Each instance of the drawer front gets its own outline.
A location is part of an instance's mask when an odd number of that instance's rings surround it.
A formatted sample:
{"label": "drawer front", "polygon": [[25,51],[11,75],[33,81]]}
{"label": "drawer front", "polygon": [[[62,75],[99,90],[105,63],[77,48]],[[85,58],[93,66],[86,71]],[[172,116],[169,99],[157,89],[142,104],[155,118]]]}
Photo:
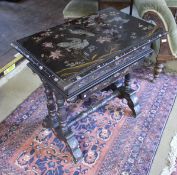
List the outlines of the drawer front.
{"label": "drawer front", "polygon": [[97,85],[91,88],[87,91],[84,92],[80,94],[80,96],[82,99],[87,98],[94,93],[103,89],[104,89],[112,84],[117,81],[118,81],[118,79],[123,77],[129,72],[129,68],[124,69],[123,71],[116,73],[108,78]]}

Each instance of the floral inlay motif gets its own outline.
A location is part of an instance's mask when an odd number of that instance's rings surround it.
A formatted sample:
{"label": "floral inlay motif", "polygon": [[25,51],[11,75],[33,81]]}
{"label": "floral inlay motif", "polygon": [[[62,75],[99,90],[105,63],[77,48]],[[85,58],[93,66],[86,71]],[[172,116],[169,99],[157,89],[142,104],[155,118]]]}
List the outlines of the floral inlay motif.
{"label": "floral inlay motif", "polygon": [[34,37],[32,38],[36,41],[34,42],[39,42],[42,38],[38,36],[36,37]]}
{"label": "floral inlay motif", "polygon": [[94,36],[95,36],[95,34],[87,31],[85,30],[80,29],[76,30],[73,30],[71,29],[69,30],[71,34],[81,35]]}
{"label": "floral inlay motif", "polygon": [[117,22],[126,23],[130,20],[128,19],[124,19],[119,16],[117,16],[113,18],[108,21],[109,23],[113,22]]}
{"label": "floral inlay motif", "polygon": [[58,59],[63,56],[64,55],[62,55],[60,50],[55,50],[57,51],[52,51],[50,54],[49,58],[52,58],[54,60]]}
{"label": "floral inlay motif", "polygon": [[88,47],[90,53],[93,53],[91,52],[95,51],[96,47],[97,46],[91,45]]}
{"label": "floral inlay motif", "polygon": [[[54,37],[55,39],[59,38],[59,35],[57,33]],[[60,34],[60,36],[61,36],[61,35]]]}
{"label": "floral inlay motif", "polygon": [[53,43],[51,42],[47,42],[43,43],[43,45],[44,47],[53,48]]}
{"label": "floral inlay motif", "polygon": [[88,46],[89,44],[89,43],[86,39],[82,40],[79,38],[67,38],[68,42],[62,42],[57,44],[57,46],[70,49],[82,49]]}
{"label": "floral inlay motif", "polygon": [[96,41],[102,44],[102,43],[107,42],[111,42],[111,38],[102,36],[100,36]]}
{"label": "floral inlay motif", "polygon": [[105,34],[110,34],[111,35],[119,33],[118,32],[118,30],[111,28],[113,29],[107,29],[102,32]]}
{"label": "floral inlay motif", "polygon": [[134,32],[132,32],[130,36],[130,38],[135,39],[137,36],[138,35]]}
{"label": "floral inlay motif", "polygon": [[48,31],[41,34],[42,38],[43,37],[49,36],[53,33],[50,31]]}

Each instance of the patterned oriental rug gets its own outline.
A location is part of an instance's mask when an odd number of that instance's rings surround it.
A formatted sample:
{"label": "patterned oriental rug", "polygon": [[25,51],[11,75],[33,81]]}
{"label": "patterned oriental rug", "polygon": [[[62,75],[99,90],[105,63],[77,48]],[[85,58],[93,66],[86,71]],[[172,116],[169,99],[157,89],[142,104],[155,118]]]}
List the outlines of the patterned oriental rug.
{"label": "patterned oriental rug", "polygon": [[[79,141],[82,150],[84,154],[84,160],[78,164],[74,164],[70,155],[64,143],[57,139],[50,129],[46,129],[42,127],[42,121],[47,114],[46,101],[42,86],[38,89],[15,110],[5,121],[0,124],[0,170],[1,174],[19,175],[23,175],[27,174],[32,175],[108,175],[145,175],[149,174],[150,168],[171,110],[177,93],[177,77],[173,75],[168,75],[162,74],[158,80],[154,83],[150,81],[152,69],[148,68],[140,70],[136,70],[134,74],[134,78],[132,82],[132,88],[136,89],[138,95],[142,110],[141,114],[137,118],[133,118],[131,111],[128,107],[125,100],[121,100],[116,98],[103,107],[93,113],[88,117],[75,124],[72,129],[74,133]],[[108,95],[111,92],[101,92],[93,95],[89,101],[77,101],[77,104],[66,107],[70,118],[80,111],[85,110],[88,105],[92,104]]]}

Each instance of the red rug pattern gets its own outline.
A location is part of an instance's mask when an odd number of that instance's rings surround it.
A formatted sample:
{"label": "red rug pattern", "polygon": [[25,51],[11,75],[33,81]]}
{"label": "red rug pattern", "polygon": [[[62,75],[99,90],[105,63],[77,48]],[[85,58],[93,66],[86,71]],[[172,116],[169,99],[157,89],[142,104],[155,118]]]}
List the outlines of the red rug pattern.
{"label": "red rug pattern", "polygon": [[[81,175],[85,174],[90,175],[145,175],[149,173],[151,165],[160,141],[165,125],[167,121],[175,99],[177,91],[177,77],[173,75],[168,75],[162,74],[158,80],[153,84],[150,80],[152,69],[147,69],[136,70],[134,74],[134,78],[132,82],[132,87],[137,90],[142,111],[138,118],[133,118],[130,110],[127,105],[125,100],[121,100],[116,98],[103,107],[77,123],[71,128],[79,141],[82,150],[84,154],[84,158],[82,162],[74,164],[67,148],[64,143],[57,139],[51,130],[42,127],[42,121],[47,114],[46,103],[46,99],[42,87],[38,89],[28,98],[4,121],[0,125],[0,173],[5,174],[26,175],[24,174],[35,175]],[[90,101],[83,102],[79,99],[77,103],[67,107],[68,114],[71,117],[88,107],[92,102],[92,104],[108,95],[111,92],[100,92],[92,96]]]}

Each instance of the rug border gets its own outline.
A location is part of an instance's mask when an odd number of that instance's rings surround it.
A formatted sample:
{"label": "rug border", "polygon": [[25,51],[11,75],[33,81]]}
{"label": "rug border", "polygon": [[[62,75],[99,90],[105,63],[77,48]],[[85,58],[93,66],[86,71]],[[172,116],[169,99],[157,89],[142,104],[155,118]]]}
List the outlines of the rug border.
{"label": "rug border", "polygon": [[159,141],[158,145],[155,150],[155,154],[154,154],[151,162],[149,166],[149,171],[147,175],[150,175],[150,173],[154,159],[157,153],[157,151],[161,142],[162,138],[162,136],[167,125],[170,115],[175,104],[175,102],[177,99],[177,88],[176,90],[175,97],[174,98],[172,102],[173,102],[173,106],[172,104],[171,109],[169,112],[169,116],[167,120],[168,121],[166,121],[160,136],[161,136]]}

